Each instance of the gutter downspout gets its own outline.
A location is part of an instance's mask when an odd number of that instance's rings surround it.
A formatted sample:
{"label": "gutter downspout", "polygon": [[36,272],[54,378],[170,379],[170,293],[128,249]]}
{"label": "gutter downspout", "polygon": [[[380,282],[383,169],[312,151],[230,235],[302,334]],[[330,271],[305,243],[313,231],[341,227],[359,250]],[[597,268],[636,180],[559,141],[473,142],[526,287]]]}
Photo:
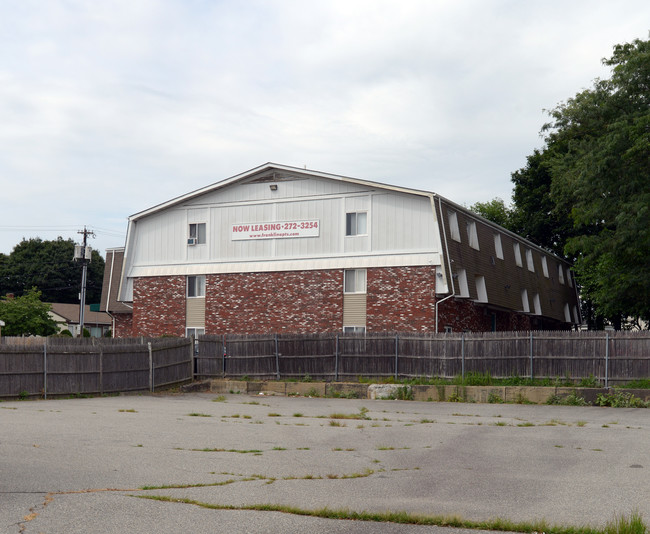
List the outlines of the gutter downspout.
{"label": "gutter downspout", "polygon": [[[455,296],[455,290],[452,273],[450,255],[449,257],[448,243],[441,203],[441,198],[438,196],[440,214],[439,223],[442,228],[445,247],[445,253],[447,258],[449,274],[448,284],[451,288],[451,293],[439,301],[436,297],[435,310],[435,332],[438,333],[439,329],[439,304]],[[435,203],[432,195],[431,198],[432,205],[435,215]]]}

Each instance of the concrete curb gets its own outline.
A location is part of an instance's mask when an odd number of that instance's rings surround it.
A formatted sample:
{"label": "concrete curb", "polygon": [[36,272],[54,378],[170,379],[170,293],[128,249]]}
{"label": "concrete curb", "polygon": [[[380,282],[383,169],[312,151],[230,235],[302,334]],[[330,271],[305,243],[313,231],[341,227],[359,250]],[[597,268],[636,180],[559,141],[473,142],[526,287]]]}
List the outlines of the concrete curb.
{"label": "concrete curb", "polygon": [[[470,402],[483,403],[518,403],[545,404],[553,395],[563,399],[574,393],[592,405],[599,394],[606,394],[615,391],[625,391],[645,401],[650,401],[650,390],[640,389],[615,390],[610,388],[494,386],[419,385],[396,386],[408,388],[404,397],[417,401]],[[294,382],[272,381],[246,381],[222,379],[215,379],[200,382],[200,390],[218,394],[241,393],[253,395],[271,395],[294,396],[365,398],[372,398],[369,392],[370,384],[339,382]],[[183,391],[196,391],[196,389],[188,389]]]}

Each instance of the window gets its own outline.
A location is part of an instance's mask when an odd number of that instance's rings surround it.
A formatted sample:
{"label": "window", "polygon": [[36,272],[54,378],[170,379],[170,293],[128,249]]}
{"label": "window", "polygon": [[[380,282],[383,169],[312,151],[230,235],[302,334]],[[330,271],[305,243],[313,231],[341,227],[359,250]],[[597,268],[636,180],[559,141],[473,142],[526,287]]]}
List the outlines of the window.
{"label": "window", "polygon": [[549,277],[548,269],[547,260],[545,256],[542,256],[541,259],[542,267],[544,276],[547,278]]}
{"label": "window", "polygon": [[453,211],[448,211],[448,217],[450,232],[450,237],[454,240],[459,242],[461,241],[459,228],[457,214]]}
{"label": "window", "polygon": [[535,293],[534,296],[533,300],[534,308],[534,312],[537,316],[542,314],[541,307],[541,303],[539,293]]}
{"label": "window", "polygon": [[514,242],[516,243],[513,243],[513,248],[515,257],[515,261],[517,266],[522,267],[522,260],[520,248],[519,243]]}
{"label": "window", "polygon": [[573,277],[571,271],[567,269],[567,280],[569,287],[573,287],[573,280],[572,282]]}
{"label": "window", "polygon": [[558,277],[560,284],[564,284],[564,274],[563,270],[562,265],[558,265]]}
{"label": "window", "polygon": [[466,225],[467,232],[468,236],[468,242],[471,247],[477,250],[480,250],[479,245],[476,223],[473,221],[468,221]]}
{"label": "window", "polygon": [[527,267],[529,271],[534,272],[534,266],[532,250],[530,249],[526,249],[526,255]]}
{"label": "window", "polygon": [[530,308],[528,296],[528,293],[526,289],[522,289],[521,292],[522,308],[525,313],[529,313],[530,312]]}
{"label": "window", "polygon": [[564,309],[565,322],[570,323],[571,321],[571,317],[569,305],[570,304],[566,303],[565,302]]}
{"label": "window", "polygon": [[453,327],[451,326],[444,326],[444,333],[452,333],[453,331]]}
{"label": "window", "polygon": [[189,226],[188,241],[188,245],[202,244],[206,244],[206,223],[190,223]]}
{"label": "window", "polygon": [[205,276],[187,276],[187,298],[205,297]]}
{"label": "window", "polygon": [[344,271],[344,293],[366,293],[366,269],[352,269]]}
{"label": "window", "polygon": [[186,329],[186,337],[189,338],[194,337],[194,354],[197,355],[199,354],[199,336],[205,334],[205,328],[200,328],[190,327]]}
{"label": "window", "polygon": [[466,269],[459,269],[458,272],[457,277],[459,289],[459,297],[469,297],[469,290],[467,280]]}
{"label": "window", "polygon": [[574,324],[580,324],[580,316],[579,316],[577,307],[574,304],[573,309]]}
{"label": "window", "polygon": [[366,326],[344,326],[343,328],[343,332],[349,334],[365,334],[366,330]]}
{"label": "window", "polygon": [[367,212],[354,212],[352,213],[346,213],[346,236],[367,235]]}
{"label": "window", "polygon": [[204,335],[206,329],[202,328],[189,327],[187,328],[186,329],[186,337],[194,337],[194,339],[198,341],[198,336],[200,335]]}
{"label": "window", "polygon": [[495,251],[496,257],[500,259],[504,259],[502,245],[501,239],[501,235],[499,234],[494,234],[494,239]]}
{"label": "window", "polygon": [[488,302],[487,289],[486,291],[485,276],[476,275],[475,278],[476,289],[478,298],[477,297],[478,302]]}

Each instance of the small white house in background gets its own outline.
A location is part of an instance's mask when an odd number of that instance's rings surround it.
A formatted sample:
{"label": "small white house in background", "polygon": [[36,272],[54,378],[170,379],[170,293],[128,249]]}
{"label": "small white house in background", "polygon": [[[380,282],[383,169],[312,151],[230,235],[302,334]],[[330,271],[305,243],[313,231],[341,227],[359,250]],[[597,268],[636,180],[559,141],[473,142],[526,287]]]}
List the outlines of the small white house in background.
{"label": "small white house in background", "polygon": [[0,335],[1,337],[2,327],[6,326],[5,325],[5,324],[1,319],[0,321]]}
{"label": "small white house in background", "polygon": [[[80,332],[79,317],[80,304],[52,303],[49,315],[54,320],[60,325],[60,331],[68,330],[75,337],[79,336]],[[91,337],[103,337],[106,332],[111,329],[111,319],[109,315],[104,312],[91,311],[91,306],[86,304],[84,314],[84,328],[90,332]]]}

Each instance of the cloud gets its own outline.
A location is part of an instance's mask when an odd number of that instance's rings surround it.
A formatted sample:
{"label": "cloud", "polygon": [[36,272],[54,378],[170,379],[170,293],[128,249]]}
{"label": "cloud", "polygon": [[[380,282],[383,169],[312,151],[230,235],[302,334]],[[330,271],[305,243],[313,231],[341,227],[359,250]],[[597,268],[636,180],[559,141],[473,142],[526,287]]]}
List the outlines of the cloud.
{"label": "cloud", "polygon": [[[8,253],[23,235],[78,237],[69,227],[95,226],[106,231],[95,243],[98,250],[123,244],[127,215],[269,161],[436,191],[462,204],[510,196],[510,173],[524,165],[526,156],[542,144],[538,131],[545,120],[543,112],[609,73],[599,62],[618,43],[646,37],[650,7],[641,1],[491,1],[370,0],[309,2],[295,0],[210,2],[171,0],[114,1],[98,3],[90,0],[40,2],[27,0],[0,5],[0,50],[0,186],[4,205],[0,215],[0,252]],[[52,233],[30,231],[31,226],[52,228]]]}

